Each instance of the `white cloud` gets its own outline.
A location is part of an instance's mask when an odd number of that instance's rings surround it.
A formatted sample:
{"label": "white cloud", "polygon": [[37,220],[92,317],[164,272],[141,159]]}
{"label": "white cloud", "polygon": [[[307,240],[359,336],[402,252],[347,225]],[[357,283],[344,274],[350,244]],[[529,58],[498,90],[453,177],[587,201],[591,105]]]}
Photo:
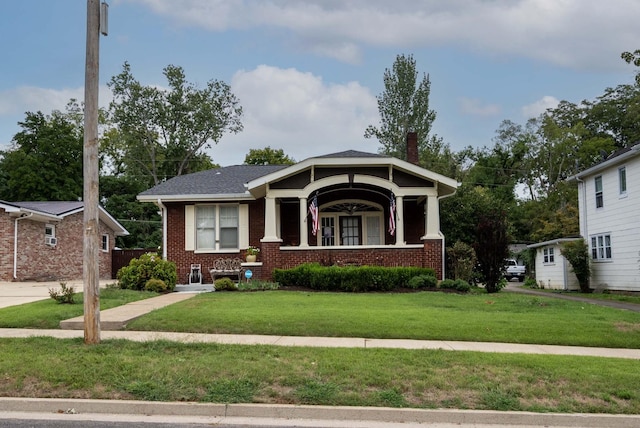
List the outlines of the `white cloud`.
{"label": "white cloud", "polygon": [[222,165],[241,164],[250,148],[259,149],[269,146],[274,149],[283,149],[286,154],[298,161],[311,157],[352,149],[376,153],[379,145],[375,139],[366,139],[362,136],[368,124],[377,124],[379,118],[375,96],[355,81],[340,85],[324,83],[319,76],[293,69],[283,69],[262,65],[253,70],[236,72],[231,83],[232,90],[240,100],[244,113],[244,130],[238,134],[224,136],[219,144],[215,145],[209,152],[215,162]]}
{"label": "white cloud", "polygon": [[[84,87],[59,89],[43,88],[28,86],[21,86],[16,88],[0,92],[0,116],[8,116],[21,115],[28,111],[33,112],[41,111],[46,114],[50,113],[54,110],[64,111],[66,105],[71,99],[75,99],[81,102],[84,100]],[[111,100],[111,91],[105,86],[100,87],[99,99],[101,106],[106,106]]]}
{"label": "white cloud", "polygon": [[635,49],[640,32],[636,17],[640,15],[640,3],[635,0],[497,0],[450,0],[446,2],[439,0],[355,0],[348,1],[306,0],[248,0],[233,2],[222,0],[127,0],[145,3],[157,13],[168,16],[180,25],[203,27],[217,32],[228,29],[273,28],[284,31],[287,38],[310,48],[317,53],[353,63],[357,63],[365,46],[392,47],[422,47],[463,45],[474,51],[491,55],[525,57],[566,67],[600,69],[621,69],[625,66],[619,58],[620,51]]}
{"label": "white cloud", "polygon": [[460,109],[462,113],[474,116],[481,116],[485,117],[490,116],[495,116],[500,114],[501,110],[500,106],[495,104],[483,104],[481,100],[477,99],[465,98],[461,98],[459,101]]}
{"label": "white cloud", "polygon": [[556,98],[552,96],[544,96],[544,97],[528,105],[522,107],[522,113],[524,117],[528,119],[536,117],[550,109],[557,107],[560,101]]}

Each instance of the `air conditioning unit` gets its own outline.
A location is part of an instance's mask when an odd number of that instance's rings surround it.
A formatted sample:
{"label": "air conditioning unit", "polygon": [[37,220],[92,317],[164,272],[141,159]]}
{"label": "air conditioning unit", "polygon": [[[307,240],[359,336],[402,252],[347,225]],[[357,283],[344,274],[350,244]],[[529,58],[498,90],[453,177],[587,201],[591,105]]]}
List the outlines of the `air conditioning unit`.
{"label": "air conditioning unit", "polygon": [[45,243],[48,245],[53,246],[57,245],[57,238],[49,236],[45,237]]}

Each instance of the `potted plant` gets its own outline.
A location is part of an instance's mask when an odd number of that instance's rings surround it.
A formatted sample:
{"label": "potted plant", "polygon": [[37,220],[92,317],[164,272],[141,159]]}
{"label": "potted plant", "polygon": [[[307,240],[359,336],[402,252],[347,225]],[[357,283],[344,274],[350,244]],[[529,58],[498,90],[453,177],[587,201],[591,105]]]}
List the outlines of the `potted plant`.
{"label": "potted plant", "polygon": [[257,256],[260,252],[259,248],[253,246],[249,246],[246,251],[246,261],[249,262],[255,262],[257,258]]}

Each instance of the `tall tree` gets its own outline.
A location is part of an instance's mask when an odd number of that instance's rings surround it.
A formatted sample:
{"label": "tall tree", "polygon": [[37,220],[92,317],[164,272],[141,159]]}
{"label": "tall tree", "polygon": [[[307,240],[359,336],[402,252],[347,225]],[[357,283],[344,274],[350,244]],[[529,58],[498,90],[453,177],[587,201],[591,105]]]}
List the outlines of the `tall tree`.
{"label": "tall tree", "polygon": [[273,149],[268,146],[263,149],[250,149],[249,153],[245,156],[244,164],[251,165],[294,165],[295,160],[286,155],[282,149]]}
{"label": "tall tree", "polygon": [[241,118],[242,112],[239,102],[226,83],[216,80],[209,81],[203,90],[186,81],[182,67],[168,65],[163,71],[168,83],[168,90],[152,86],[144,86],[132,76],[130,65],[125,62],[122,72],[110,80],[109,85],[113,93],[114,99],[110,106],[113,122],[120,132],[120,137],[117,141],[127,169],[135,174],[142,174],[150,178],[151,184],[158,184],[161,180],[210,167],[212,163],[203,150],[218,142],[226,132],[236,133],[242,130]]}
{"label": "tall tree", "polygon": [[82,179],[82,161],[83,139],[82,128],[64,113],[54,110],[50,115],[45,115],[41,112],[27,112],[25,120],[17,124],[23,129],[13,137],[11,149],[1,153],[0,166],[0,198],[8,201],[45,200],[78,200],[83,196]]}
{"label": "tall tree", "polygon": [[429,77],[426,73],[418,82],[418,72],[416,68],[416,62],[412,55],[398,55],[391,69],[386,69],[384,73],[384,92],[377,97],[378,108],[381,121],[380,127],[369,125],[365,131],[365,138],[376,137],[382,145],[381,152],[385,154],[406,160],[406,136],[409,131],[417,132],[418,139],[418,150],[420,154],[430,149],[432,153],[440,150],[434,150],[441,142],[440,138],[431,135],[432,125],[436,117],[436,112],[429,108],[430,82]]}
{"label": "tall tree", "polygon": [[[640,67],[640,49],[638,49],[633,52],[624,51],[621,55],[622,59],[629,64],[633,64],[637,67]],[[636,73],[635,80],[638,85],[640,85],[640,70],[637,70]]]}

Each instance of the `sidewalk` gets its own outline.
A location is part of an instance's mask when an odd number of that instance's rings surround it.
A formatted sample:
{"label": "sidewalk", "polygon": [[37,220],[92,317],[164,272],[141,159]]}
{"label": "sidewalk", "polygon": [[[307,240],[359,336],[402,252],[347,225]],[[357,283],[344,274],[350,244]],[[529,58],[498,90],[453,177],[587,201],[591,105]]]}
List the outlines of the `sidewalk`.
{"label": "sidewalk", "polygon": [[[108,400],[0,398],[0,417],[19,418],[41,418],[49,420],[83,420],[90,421],[107,420],[110,416],[118,420],[161,421],[186,422],[188,417],[190,423],[240,425],[258,422],[261,426],[354,427],[389,427],[393,426],[448,427],[456,426],[475,427],[538,426],[561,427],[631,427],[640,426],[640,415],[560,414],[544,414],[525,412],[470,411],[449,409],[426,410],[415,409],[236,404],[172,403]],[[151,311],[193,297],[199,290],[172,293],[101,311],[101,340],[125,339],[139,342],[165,340],[194,343],[320,347],[431,349],[501,353],[525,353],[551,355],[570,355],[633,359],[640,360],[640,349],[620,349],[501,343],[420,340],[239,335],[130,331],[118,330],[134,319]],[[59,287],[58,283],[0,283],[0,307],[49,298],[47,289]],[[0,328],[0,338],[23,338],[37,336],[48,336],[62,339],[83,337],[82,316],[62,322],[64,329],[49,330]],[[78,291],[82,290],[82,282],[70,282]],[[66,414],[66,410],[73,410],[72,414]],[[105,281],[103,286],[114,281]]]}
{"label": "sidewalk", "polygon": [[[159,340],[168,340],[189,343],[207,343],[315,347],[397,348],[404,349],[441,349],[445,350],[506,353],[525,353],[549,355],[571,355],[634,359],[640,359],[640,349],[606,348],[486,342],[473,342],[425,340],[349,338],[242,335],[183,333],[147,331],[122,331],[127,323],[151,311],[191,298],[198,292],[181,285],[177,290],[190,290],[171,293],[106,310],[100,312],[101,339],[126,339],[141,342]],[[80,316],[60,323],[62,330],[0,329],[0,337],[15,337],[48,336],[59,338],[81,338],[84,334],[83,327],[84,317]],[[26,291],[18,294],[27,295],[36,300],[49,297],[47,285],[29,284],[23,283]],[[21,288],[17,286],[6,288],[0,283],[0,292],[3,300],[7,291]],[[81,288],[82,284],[73,283]]]}

